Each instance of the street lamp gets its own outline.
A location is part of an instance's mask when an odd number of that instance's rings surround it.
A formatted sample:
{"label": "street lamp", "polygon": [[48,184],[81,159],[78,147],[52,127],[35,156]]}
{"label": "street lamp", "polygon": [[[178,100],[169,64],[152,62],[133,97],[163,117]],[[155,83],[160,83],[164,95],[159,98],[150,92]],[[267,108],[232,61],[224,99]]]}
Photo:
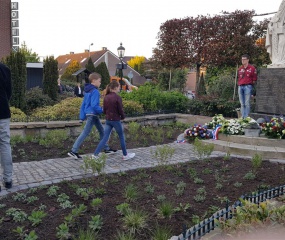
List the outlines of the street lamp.
{"label": "street lamp", "polygon": [[121,63],[119,68],[120,70],[120,86],[122,91],[123,80],[122,82],[123,70],[124,66],[123,63],[122,59],[123,59],[125,51],[125,49],[122,45],[122,43],[120,43],[120,45],[117,49],[119,58],[120,58]]}
{"label": "street lamp", "polygon": [[90,46],[93,46],[93,44],[92,42],[89,46],[89,59],[90,57]]}

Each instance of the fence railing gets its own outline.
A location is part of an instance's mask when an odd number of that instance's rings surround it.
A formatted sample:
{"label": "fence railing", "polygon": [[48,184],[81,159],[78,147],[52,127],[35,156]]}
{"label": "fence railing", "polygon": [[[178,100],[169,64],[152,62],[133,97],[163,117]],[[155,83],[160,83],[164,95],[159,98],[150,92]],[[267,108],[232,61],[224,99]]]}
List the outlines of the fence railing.
{"label": "fence railing", "polygon": [[[211,231],[215,229],[216,225],[215,220],[219,220],[221,218],[225,219],[223,220],[231,219],[233,210],[237,208],[238,206],[242,206],[242,201],[238,200],[233,204],[234,205],[228,206],[228,202],[226,208],[220,210],[211,216],[211,217],[204,220],[187,230],[185,225],[183,226],[183,230],[182,234],[175,238],[170,238],[172,239],[183,240],[197,240]],[[283,186],[276,187],[269,190],[264,191],[248,195],[244,195],[240,197],[240,199],[249,201],[253,203],[258,204],[261,202],[284,195],[285,187],[285,185],[281,185]]]}

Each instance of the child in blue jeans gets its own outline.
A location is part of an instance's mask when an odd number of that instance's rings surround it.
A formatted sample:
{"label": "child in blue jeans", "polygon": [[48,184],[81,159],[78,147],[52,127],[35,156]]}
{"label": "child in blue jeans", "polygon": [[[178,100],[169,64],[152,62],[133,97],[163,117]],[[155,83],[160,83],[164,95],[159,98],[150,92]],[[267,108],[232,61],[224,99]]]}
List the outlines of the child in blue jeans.
{"label": "child in blue jeans", "polygon": [[[84,92],[85,92],[83,101],[80,110],[80,120],[86,120],[86,124],[82,132],[77,139],[74,144],[71,151],[67,154],[75,159],[82,159],[82,157],[78,154],[78,150],[81,145],[85,139],[90,133],[94,125],[98,131],[100,136],[100,140],[102,140],[104,136],[104,129],[101,123],[98,115],[102,114],[102,108],[100,105],[100,93],[98,89],[101,84],[101,75],[97,73],[91,73],[89,76],[90,83],[86,83],[84,88]],[[113,153],[117,151],[112,149],[108,146],[107,141],[104,145],[104,152],[108,154]],[[107,137],[109,138],[110,133]]]}
{"label": "child in blue jeans", "polygon": [[94,153],[94,154],[93,158],[97,158],[102,148],[104,147],[108,140],[110,134],[113,128],[115,129],[119,137],[120,142],[123,154],[123,160],[127,160],[132,159],[135,155],[135,153],[128,153],[126,149],[125,139],[123,129],[121,122],[125,117],[125,115],[123,109],[122,101],[121,97],[116,93],[120,91],[120,85],[117,81],[113,81],[107,86],[106,95],[104,98],[103,107],[103,111],[106,116],[106,121],[105,125],[104,136],[103,138],[98,145]]}

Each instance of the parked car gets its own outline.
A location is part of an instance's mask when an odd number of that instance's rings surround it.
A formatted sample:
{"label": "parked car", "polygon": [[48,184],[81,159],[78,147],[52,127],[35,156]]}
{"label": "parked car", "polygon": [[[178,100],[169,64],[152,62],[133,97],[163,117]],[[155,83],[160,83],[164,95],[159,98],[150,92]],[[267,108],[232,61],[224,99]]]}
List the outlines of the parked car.
{"label": "parked car", "polygon": [[138,88],[138,87],[131,84],[128,79],[124,78],[122,78],[122,82],[121,83],[121,78],[117,76],[111,76],[110,78],[110,82],[114,80],[118,81],[120,84],[121,86],[122,84],[122,90],[129,91],[137,90]]}

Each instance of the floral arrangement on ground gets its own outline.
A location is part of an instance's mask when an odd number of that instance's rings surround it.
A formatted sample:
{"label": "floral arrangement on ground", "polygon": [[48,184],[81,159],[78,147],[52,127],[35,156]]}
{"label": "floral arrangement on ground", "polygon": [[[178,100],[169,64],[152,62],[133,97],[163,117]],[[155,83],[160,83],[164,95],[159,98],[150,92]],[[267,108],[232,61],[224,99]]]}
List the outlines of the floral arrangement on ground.
{"label": "floral arrangement on ground", "polygon": [[202,139],[217,138],[218,133],[221,133],[231,135],[245,135],[245,129],[259,129],[266,136],[270,138],[285,139],[285,122],[284,117],[280,116],[281,117],[274,117],[269,120],[262,119],[261,123],[258,122],[251,117],[234,119],[225,119],[222,114],[216,114],[212,119],[212,120],[204,125],[195,124],[191,126],[184,131],[184,138],[192,142],[195,138]]}

